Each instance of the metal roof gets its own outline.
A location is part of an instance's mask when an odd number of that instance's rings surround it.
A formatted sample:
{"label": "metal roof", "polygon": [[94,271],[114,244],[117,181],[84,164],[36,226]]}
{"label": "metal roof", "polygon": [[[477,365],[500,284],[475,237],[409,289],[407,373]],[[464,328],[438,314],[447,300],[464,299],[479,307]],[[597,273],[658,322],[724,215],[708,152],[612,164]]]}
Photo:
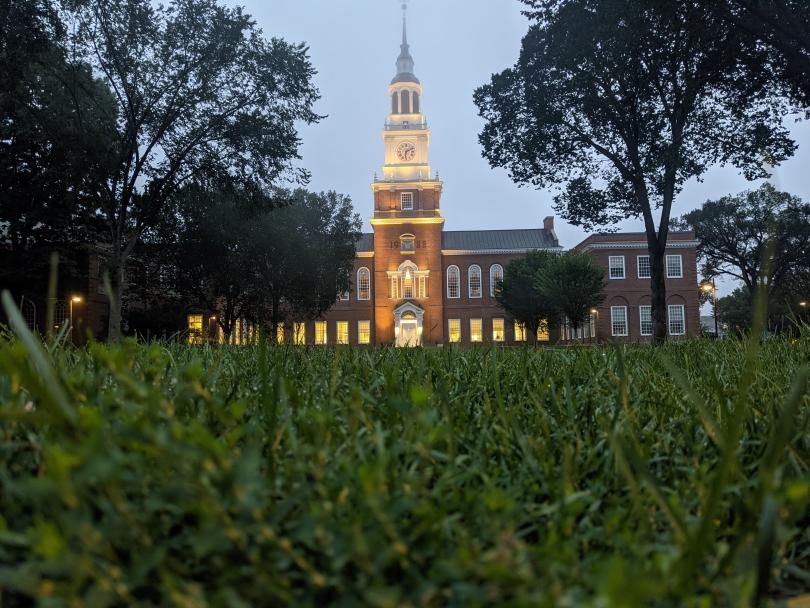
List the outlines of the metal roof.
{"label": "metal roof", "polygon": [[359,240],[355,244],[357,252],[374,252],[374,233],[364,233]]}
{"label": "metal roof", "polygon": [[552,234],[544,229],[519,229],[517,230],[464,231],[446,231],[442,233],[442,251],[524,251],[534,249],[557,249]]}

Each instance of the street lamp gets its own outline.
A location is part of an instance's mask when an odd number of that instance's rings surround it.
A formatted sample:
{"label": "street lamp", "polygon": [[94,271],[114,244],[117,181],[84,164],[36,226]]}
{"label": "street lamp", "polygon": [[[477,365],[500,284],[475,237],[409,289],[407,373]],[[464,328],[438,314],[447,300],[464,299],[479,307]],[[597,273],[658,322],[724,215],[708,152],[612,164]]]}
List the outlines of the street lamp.
{"label": "street lamp", "polygon": [[78,303],[82,301],[82,298],[78,296],[73,296],[70,300],[70,338],[71,344],[74,344],[73,337],[73,311],[74,303]]}
{"label": "street lamp", "polygon": [[807,302],[805,301],[801,301],[799,304],[799,306],[803,308],[805,314],[805,318],[806,318]]}
{"label": "street lamp", "polygon": [[713,306],[714,314],[715,334],[715,338],[719,338],[718,324],[717,315],[717,295],[716,286],[713,279],[711,283],[706,282],[702,286],[703,291],[707,292],[713,292]]}

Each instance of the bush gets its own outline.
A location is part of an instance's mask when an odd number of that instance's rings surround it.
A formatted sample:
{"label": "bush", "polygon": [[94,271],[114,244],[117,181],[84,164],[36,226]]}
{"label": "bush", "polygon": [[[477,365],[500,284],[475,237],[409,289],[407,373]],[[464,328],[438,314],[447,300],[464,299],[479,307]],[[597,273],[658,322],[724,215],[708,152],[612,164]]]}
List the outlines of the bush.
{"label": "bush", "polygon": [[490,349],[320,350],[286,347],[143,346],[130,342],[118,348],[91,344],[85,352],[42,347],[30,335],[8,336],[0,344],[0,580],[2,605],[80,606],[148,605],[217,606],[287,605],[448,606],[679,606],[744,605],[758,594],[785,595],[810,584],[808,396],[804,366],[810,355],[810,332],[796,341],[773,338],[763,346],[734,340],[679,342],[657,349],[636,347],[524,350]]}

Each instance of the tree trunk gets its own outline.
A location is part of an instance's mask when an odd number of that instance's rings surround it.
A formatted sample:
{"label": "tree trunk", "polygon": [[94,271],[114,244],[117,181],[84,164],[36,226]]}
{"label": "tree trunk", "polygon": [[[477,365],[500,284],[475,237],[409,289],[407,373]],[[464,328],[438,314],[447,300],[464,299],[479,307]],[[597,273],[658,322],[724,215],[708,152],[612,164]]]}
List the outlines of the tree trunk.
{"label": "tree trunk", "polygon": [[109,342],[115,344],[120,343],[121,339],[122,303],[124,276],[124,262],[121,257],[114,254],[115,264],[110,277],[111,287],[112,293],[108,295],[110,305],[108,339]]}
{"label": "tree trunk", "polygon": [[651,297],[652,339],[653,345],[659,345],[665,342],[667,337],[667,314],[664,256],[664,248],[659,245],[657,238],[651,243],[648,236],[648,247],[650,256],[651,278]]}

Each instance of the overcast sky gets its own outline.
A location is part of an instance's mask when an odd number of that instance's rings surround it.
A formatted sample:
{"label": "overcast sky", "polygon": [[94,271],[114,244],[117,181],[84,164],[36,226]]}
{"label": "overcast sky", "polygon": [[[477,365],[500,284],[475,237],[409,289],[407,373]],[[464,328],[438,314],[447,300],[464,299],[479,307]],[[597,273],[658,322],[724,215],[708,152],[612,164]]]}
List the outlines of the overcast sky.
{"label": "overcast sky", "polygon": [[[491,169],[482,157],[477,138],[483,126],[472,100],[474,89],[488,82],[492,74],[514,65],[529,22],[519,13],[524,5],[517,0],[411,0],[408,9],[408,35],[416,73],[424,88],[423,110],[431,128],[430,163],[444,182],[441,206],[446,230],[503,229],[540,227],[545,216],[554,214],[550,192],[517,187],[502,169]],[[344,3],[321,0],[243,0],[231,4],[243,4],[267,36],[308,44],[313,65],[319,71],[314,80],[322,96],[315,109],[327,117],[321,123],[301,128],[303,165],[312,172],[311,190],[331,190],[350,195],[357,212],[366,220],[372,215],[373,199],[369,184],[384,162],[381,130],[389,108],[387,87],[396,73],[395,61],[399,53],[402,19],[401,2],[394,0],[353,0]],[[759,186],[759,182],[747,182],[736,169],[715,167],[706,174],[702,183],[690,182],[675,201],[673,215],[681,215],[708,200]],[[795,156],[775,171],[776,186],[810,201],[810,123],[793,123],[789,125],[800,147]],[[587,236],[582,230],[556,218],[556,230],[564,247],[573,247]],[[640,221],[626,221],[620,228],[627,230],[644,230]],[[363,232],[371,232],[371,226],[365,221]],[[730,289],[720,284],[720,296]]]}

